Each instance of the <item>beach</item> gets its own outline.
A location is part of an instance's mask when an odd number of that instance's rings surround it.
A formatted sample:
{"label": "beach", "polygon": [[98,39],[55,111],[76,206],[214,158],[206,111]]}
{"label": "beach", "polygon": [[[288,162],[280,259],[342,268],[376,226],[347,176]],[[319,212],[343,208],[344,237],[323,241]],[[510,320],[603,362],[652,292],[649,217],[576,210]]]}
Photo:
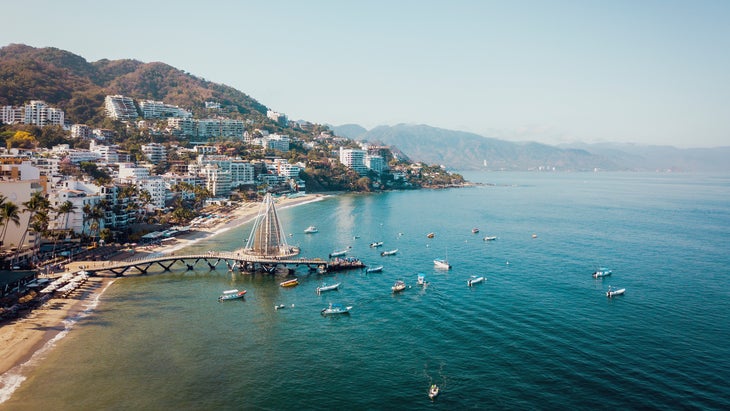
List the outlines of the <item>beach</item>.
{"label": "beach", "polygon": [[[20,384],[34,363],[41,360],[44,354],[53,347],[54,343],[65,336],[80,319],[92,312],[97,306],[104,291],[118,279],[103,277],[90,277],[84,284],[65,298],[52,298],[40,307],[17,319],[8,322],[0,326],[0,403],[4,402]],[[258,215],[260,203],[248,202],[220,216],[214,224],[187,232],[171,241],[155,246],[138,246],[131,250],[119,253],[110,259],[121,261],[131,258],[138,259],[148,254],[171,252],[184,248],[196,242],[212,237],[253,220]],[[324,199],[324,195],[308,194],[289,198],[278,198],[275,203],[277,210]],[[65,273],[73,273],[85,268],[93,268],[107,263],[107,261],[73,261],[65,266]]]}

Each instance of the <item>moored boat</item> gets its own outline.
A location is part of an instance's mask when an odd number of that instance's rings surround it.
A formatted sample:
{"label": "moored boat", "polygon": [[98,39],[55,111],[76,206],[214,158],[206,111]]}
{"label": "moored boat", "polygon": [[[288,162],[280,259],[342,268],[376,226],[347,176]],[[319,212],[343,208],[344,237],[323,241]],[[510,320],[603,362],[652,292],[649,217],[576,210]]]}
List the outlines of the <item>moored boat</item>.
{"label": "moored boat", "polygon": [[317,295],[318,294],[320,294],[322,292],[337,290],[341,283],[335,283],[337,284],[330,285],[328,286],[323,284],[322,286],[316,288]]}
{"label": "moored boat", "polygon": [[284,304],[274,305],[275,310],[277,310],[284,309],[286,306]]}
{"label": "moored boat", "polygon": [[475,234],[479,233],[480,229],[479,231],[479,228],[475,228],[477,227],[473,228],[471,229],[473,230],[471,230],[473,234]]}
{"label": "moored boat", "polygon": [[345,250],[334,251],[331,253],[329,255],[330,258],[343,256],[344,255],[347,253],[348,249],[343,249]]}
{"label": "moored boat", "polygon": [[610,287],[609,285],[608,290],[606,293],[606,296],[610,298],[615,296],[622,295],[624,294],[626,290],[625,288],[614,290],[611,289],[611,285]]}
{"label": "moored boat", "polygon": [[497,239],[497,237],[495,236],[486,236],[482,239],[485,241],[493,241]]}
{"label": "moored boat", "polygon": [[435,268],[443,269],[447,269],[447,270],[452,268],[451,264],[445,259],[434,259],[434,264]]}
{"label": "moored boat", "polygon": [[438,396],[440,391],[439,387],[435,384],[432,384],[429,389],[428,395],[431,400],[433,400]]}
{"label": "moored boat", "polygon": [[485,281],[485,277],[481,276],[478,277],[474,275],[472,275],[470,279],[467,281],[467,285],[471,287],[472,286],[476,284],[478,284]]}
{"label": "moored boat", "polygon": [[394,255],[400,250],[396,249],[392,249],[394,250],[385,251],[381,252],[381,256],[387,256]]}
{"label": "moored boat", "polygon": [[283,287],[293,287],[299,285],[298,280],[297,278],[293,278],[295,279],[288,280],[280,283],[280,286]]}
{"label": "moored boat", "polygon": [[304,231],[304,233],[309,234],[313,233],[317,233],[318,232],[318,228],[315,226],[308,226]]}
{"label": "moored boat", "polygon": [[612,274],[612,270],[607,269],[603,268],[600,268],[598,269],[591,275],[595,278],[600,278],[609,276]]}
{"label": "moored boat", "polygon": [[382,271],[384,267],[381,264],[380,266],[372,267],[366,269],[366,273],[369,273],[382,272]]}
{"label": "moored boat", "polygon": [[240,291],[237,289],[234,289],[230,290],[226,290],[218,297],[218,301],[222,301],[238,299],[243,298],[247,291],[248,290],[244,290]]}
{"label": "moored boat", "polygon": [[345,306],[341,304],[335,303],[330,303],[327,307],[321,310],[321,315],[342,314],[348,314],[352,307],[353,306]]}
{"label": "moored boat", "polygon": [[377,242],[373,242],[369,245],[373,248],[380,247],[383,245],[383,242],[381,241]]}
{"label": "moored boat", "polygon": [[433,238],[435,237],[435,233],[431,232],[427,234],[427,238]]}
{"label": "moored boat", "polygon": [[397,293],[402,291],[406,289],[406,285],[404,281],[400,280],[397,280],[391,288],[393,293]]}

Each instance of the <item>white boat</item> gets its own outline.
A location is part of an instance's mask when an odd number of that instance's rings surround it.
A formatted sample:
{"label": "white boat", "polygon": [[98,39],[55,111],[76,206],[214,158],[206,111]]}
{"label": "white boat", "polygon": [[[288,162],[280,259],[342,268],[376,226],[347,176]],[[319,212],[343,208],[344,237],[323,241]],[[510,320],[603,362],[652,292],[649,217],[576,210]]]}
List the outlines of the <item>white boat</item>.
{"label": "white boat", "polygon": [[426,286],[427,282],[425,280],[425,275],[421,273],[419,273],[417,277],[417,284],[421,286]]}
{"label": "white boat", "polygon": [[275,310],[284,309],[286,306],[284,304],[274,305]]}
{"label": "white boat", "polygon": [[348,249],[343,249],[345,250],[335,251],[334,251],[331,253],[329,255],[330,258],[343,256],[344,255],[347,253]]}
{"label": "white boat", "polygon": [[330,285],[328,286],[323,284],[322,286],[316,288],[317,295],[323,292],[334,290],[337,290],[341,283],[335,283],[337,284]]}
{"label": "white boat", "polygon": [[495,236],[486,236],[482,239],[485,241],[493,241],[497,239],[497,237]]}
{"label": "white boat", "polygon": [[609,276],[612,274],[612,270],[607,269],[603,268],[600,268],[598,269],[591,275],[595,278],[600,278]]}
{"label": "white boat", "polygon": [[471,287],[472,286],[476,284],[478,284],[485,281],[485,277],[481,276],[479,277],[472,275],[470,279],[467,281],[467,285]]}
{"label": "white boat", "polygon": [[625,288],[614,290],[611,289],[611,285],[610,287],[609,285],[608,290],[606,293],[606,296],[610,298],[615,296],[622,295],[624,294],[626,290]]}
{"label": "white boat", "polygon": [[381,252],[381,256],[387,256],[394,255],[400,250],[396,249],[392,249],[394,250],[385,251]]}
{"label": "white boat", "polygon": [[384,267],[381,265],[379,266],[368,268],[366,269],[366,273],[382,272],[382,271]]}
{"label": "white boat", "polygon": [[244,290],[240,291],[237,289],[234,289],[230,290],[226,290],[218,297],[218,301],[222,301],[238,299],[243,298],[247,291],[248,290]]}
{"label": "white boat", "polygon": [[477,227],[473,228],[472,229],[472,233],[475,234],[479,233],[480,229],[479,231],[479,228],[475,228]]}
{"label": "white boat", "polygon": [[391,288],[393,293],[397,293],[402,291],[406,289],[406,285],[404,281],[400,280],[397,280]]}
{"label": "white boat", "polygon": [[378,242],[372,242],[369,246],[373,248],[380,247],[384,244],[383,243],[382,241]]}
{"label": "white boat", "polygon": [[304,233],[309,234],[313,233],[317,233],[318,232],[318,228],[315,226],[310,226],[304,230]]}
{"label": "white boat", "polygon": [[435,268],[444,269],[451,269],[452,267],[449,262],[445,259],[434,259],[434,264]]}
{"label": "white boat", "polygon": [[330,303],[329,306],[321,310],[321,314],[323,315],[342,314],[347,314],[352,308],[352,306],[345,306],[341,304],[334,303]]}
{"label": "white boat", "polygon": [[433,400],[438,396],[440,391],[439,387],[435,384],[432,384],[429,389],[428,395],[431,400]]}

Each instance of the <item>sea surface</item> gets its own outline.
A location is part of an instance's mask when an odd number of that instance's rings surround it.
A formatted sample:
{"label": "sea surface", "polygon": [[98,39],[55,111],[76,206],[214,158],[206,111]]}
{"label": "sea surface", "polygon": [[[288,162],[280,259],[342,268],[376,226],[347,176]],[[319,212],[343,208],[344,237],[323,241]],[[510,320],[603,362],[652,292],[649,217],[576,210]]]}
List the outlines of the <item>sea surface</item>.
{"label": "sea surface", "polygon": [[[0,409],[96,410],[101,409],[189,410],[212,409],[716,409],[730,408],[730,176],[695,174],[582,173],[464,173],[468,180],[485,184],[466,188],[336,195],[319,202],[278,210],[291,244],[302,246],[303,256],[326,258],[330,252],[350,247],[347,256],[358,257],[370,266],[385,265],[382,274],[358,270],[322,275],[298,269],[299,287],[285,289],[277,285],[283,279],[228,271],[223,265],[213,272],[199,263],[198,269],[119,279],[104,293],[97,307],[82,319],[40,359],[25,380]],[[250,223],[195,245],[190,251],[229,251],[242,246],[250,231]],[[351,314],[324,318],[319,311],[331,301],[353,306]],[[217,303],[218,294],[230,288],[248,289],[245,300]],[[411,288],[395,296],[390,289],[396,279],[403,279]],[[447,258],[454,267],[448,271],[434,269],[433,258]],[[426,395],[431,382],[441,386],[441,395],[432,403]],[[340,290],[316,295],[317,286],[341,282]],[[610,277],[595,280],[591,275],[599,266],[614,270]],[[626,289],[625,295],[610,299],[604,294],[609,286]],[[471,275],[488,277],[486,283],[467,287]],[[417,273],[423,273],[429,283],[425,289],[416,285]],[[308,225],[317,225],[319,234],[302,234]],[[380,251],[398,249],[395,256],[381,257]],[[372,241],[384,241],[382,248],[369,248]],[[482,241],[487,234],[499,237],[494,241]]]}

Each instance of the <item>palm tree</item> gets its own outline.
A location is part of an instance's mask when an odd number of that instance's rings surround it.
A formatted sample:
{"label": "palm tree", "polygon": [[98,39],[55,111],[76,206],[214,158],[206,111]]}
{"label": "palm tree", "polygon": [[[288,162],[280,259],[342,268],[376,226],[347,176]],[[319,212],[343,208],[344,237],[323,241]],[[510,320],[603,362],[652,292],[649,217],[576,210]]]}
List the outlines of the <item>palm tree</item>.
{"label": "palm tree", "polygon": [[67,230],[69,214],[74,213],[78,209],[73,203],[67,200],[59,206],[56,210],[58,215],[64,214],[64,222],[62,230]]}
{"label": "palm tree", "polygon": [[[22,203],[26,211],[30,213],[25,229],[20,240],[18,249],[16,252],[14,259],[17,259],[25,240],[27,234],[31,229],[38,234],[41,234],[41,231],[35,229],[33,225],[34,221],[39,213],[47,213],[50,207],[50,203],[43,193],[39,191],[40,192],[34,192],[29,200]],[[39,239],[37,236],[32,248],[38,247]],[[47,219],[47,214],[46,215],[46,221]]]}
{"label": "palm tree", "polygon": [[8,226],[10,222],[13,222],[16,226],[20,226],[20,208],[15,203],[6,201],[0,204],[0,221],[3,225],[2,233],[0,236],[0,243],[4,243],[5,238]]}

